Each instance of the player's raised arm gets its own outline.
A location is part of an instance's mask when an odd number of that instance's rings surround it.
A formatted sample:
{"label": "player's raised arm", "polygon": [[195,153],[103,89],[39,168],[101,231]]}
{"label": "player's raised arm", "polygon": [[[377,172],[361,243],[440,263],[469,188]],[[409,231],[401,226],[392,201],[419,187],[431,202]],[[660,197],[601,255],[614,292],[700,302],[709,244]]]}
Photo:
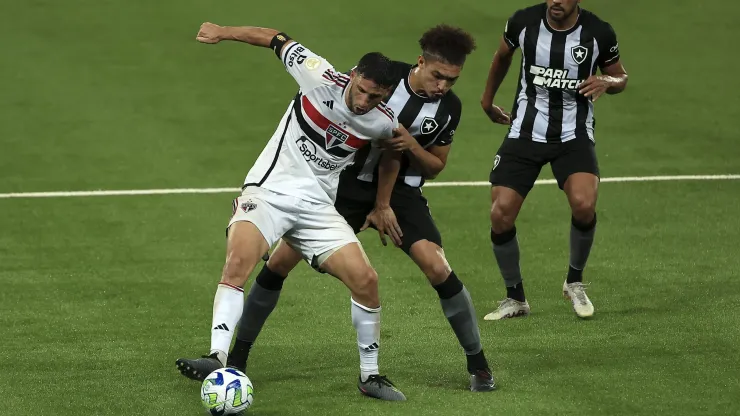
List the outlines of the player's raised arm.
{"label": "player's raised arm", "polygon": [[196,39],[203,43],[215,44],[223,40],[231,40],[243,42],[248,44],[272,49],[285,66],[287,71],[305,92],[317,86],[333,82],[336,75],[331,64],[320,56],[312,52],[308,48],[293,40],[286,34],[273,29],[256,27],[237,27],[221,26],[210,23],[203,23]]}
{"label": "player's raised arm", "polygon": [[[222,26],[207,22],[201,25],[196,39],[201,43],[214,44],[218,43],[223,40],[229,40],[247,43],[251,45],[274,49],[276,54],[280,54],[284,48],[293,42],[284,37],[282,42],[273,42],[281,32],[275,29],[267,28],[244,26],[240,27]],[[275,50],[275,46],[279,46],[281,50]]]}

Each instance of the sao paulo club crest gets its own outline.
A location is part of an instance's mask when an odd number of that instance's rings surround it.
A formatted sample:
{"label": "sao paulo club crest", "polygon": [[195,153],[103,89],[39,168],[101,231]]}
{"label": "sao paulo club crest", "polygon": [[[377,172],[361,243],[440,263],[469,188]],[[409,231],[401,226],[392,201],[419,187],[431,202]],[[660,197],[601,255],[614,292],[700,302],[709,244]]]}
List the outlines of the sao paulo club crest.
{"label": "sao paulo club crest", "polygon": [[346,142],[349,137],[349,133],[346,132],[334,124],[330,124],[326,131],[326,150],[340,145]]}

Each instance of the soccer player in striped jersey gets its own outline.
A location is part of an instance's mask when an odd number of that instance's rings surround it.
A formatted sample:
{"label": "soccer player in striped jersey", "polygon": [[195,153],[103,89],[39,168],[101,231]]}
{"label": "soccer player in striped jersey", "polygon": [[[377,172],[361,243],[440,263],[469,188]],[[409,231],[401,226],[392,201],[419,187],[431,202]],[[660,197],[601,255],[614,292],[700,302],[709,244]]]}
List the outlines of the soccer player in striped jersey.
{"label": "soccer player in striped jersey", "polygon": [[[466,58],[476,47],[471,35],[459,28],[441,25],[426,31],[419,41],[422,53],[414,65],[398,63],[403,69],[403,75],[386,101],[395,111],[401,124],[399,137],[388,141],[389,149],[402,152],[402,164],[395,187],[385,188],[377,182],[383,168],[378,161],[389,152],[376,147],[365,147],[355,155],[355,163],[342,173],[335,207],[355,231],[359,232],[372,223],[379,231],[385,244],[385,232],[417,264],[439,296],[442,309],[466,356],[471,390],[478,392],[495,390],[495,383],[482,348],[475,310],[468,291],[446,260],[441,238],[421,189],[425,179],[435,177],[444,169],[461,114],[461,100],[450,90],[460,75]],[[250,349],[277,302],[284,279],[300,260],[300,256],[282,242],[272,254],[251,288],[237,334],[237,339],[230,355],[230,363],[239,368],[245,368]]]}
{"label": "soccer player in striped jersey", "polygon": [[[405,400],[405,396],[378,370],[378,358],[380,326],[380,305],[376,273],[370,265],[354,232],[333,205],[341,171],[352,162],[355,151],[375,141],[389,140],[399,122],[383,101],[399,77],[394,62],[379,53],[365,54],[349,76],[337,73],[329,62],[285,34],[272,29],[252,27],[224,27],[205,22],[196,39],[204,43],[217,43],[222,40],[233,40],[272,49],[299,86],[299,91],[286,110],[274,134],[246,176],[242,194],[234,201],[232,217],[228,225],[226,263],[214,299],[210,354],[201,358],[177,360],[176,364],[183,375],[201,381],[213,371],[227,364],[227,354],[244,305],[243,287],[257,263],[278,240],[282,240],[317,268],[339,278],[351,292],[351,317],[356,330],[360,362],[359,388],[365,395],[384,400]],[[380,161],[388,172],[397,172],[401,161],[389,156]],[[392,187],[396,174],[382,176],[379,181]]]}
{"label": "soccer player in striped jersey", "polygon": [[[494,254],[505,283],[507,295],[496,310],[485,316],[486,321],[529,315],[530,307],[525,297],[519,265],[519,248],[516,236],[515,220],[542,167],[549,162],[559,187],[565,192],[572,212],[570,236],[570,262],[562,293],[570,300],[577,316],[587,318],[593,315],[594,307],[585,291],[582,276],[594,240],[599,172],[594,146],[594,103],[604,94],[617,94],[625,89],[628,77],[622,64],[616,34],[609,24],[579,6],[580,0],[547,0],[547,2],[518,11],[508,20],[499,48],[494,57],[481,103],[484,110],[493,122],[509,125],[509,130],[495,157],[490,177],[492,186],[491,233]],[[518,87],[511,115],[493,103],[495,96],[510,67],[516,48],[522,48],[522,61]],[[596,75],[598,67],[603,75]]]}

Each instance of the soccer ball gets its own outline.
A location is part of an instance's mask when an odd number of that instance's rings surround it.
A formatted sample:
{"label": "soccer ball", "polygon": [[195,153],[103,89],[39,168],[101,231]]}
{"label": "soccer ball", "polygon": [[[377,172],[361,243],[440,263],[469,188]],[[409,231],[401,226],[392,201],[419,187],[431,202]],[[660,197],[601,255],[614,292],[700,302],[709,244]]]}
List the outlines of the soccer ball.
{"label": "soccer ball", "polygon": [[218,416],[234,415],[243,414],[253,404],[253,387],[249,378],[241,371],[231,368],[222,368],[216,370],[207,376],[202,385],[201,390],[201,399],[204,406],[211,415]]}

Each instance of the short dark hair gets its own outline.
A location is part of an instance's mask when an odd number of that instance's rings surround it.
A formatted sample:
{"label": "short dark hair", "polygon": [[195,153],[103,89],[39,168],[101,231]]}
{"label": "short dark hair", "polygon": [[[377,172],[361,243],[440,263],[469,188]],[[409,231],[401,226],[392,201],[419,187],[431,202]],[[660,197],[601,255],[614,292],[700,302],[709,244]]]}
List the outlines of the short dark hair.
{"label": "short dark hair", "polygon": [[422,36],[419,41],[425,59],[432,59],[441,60],[453,65],[461,66],[465,63],[466,57],[476,49],[475,40],[471,34],[460,28],[451,26],[445,24],[441,24],[426,31]]}
{"label": "short dark hair", "polygon": [[383,87],[392,87],[399,81],[402,75],[396,62],[393,61],[381,53],[377,52],[371,52],[362,57],[354,70],[364,78],[368,79]]}

